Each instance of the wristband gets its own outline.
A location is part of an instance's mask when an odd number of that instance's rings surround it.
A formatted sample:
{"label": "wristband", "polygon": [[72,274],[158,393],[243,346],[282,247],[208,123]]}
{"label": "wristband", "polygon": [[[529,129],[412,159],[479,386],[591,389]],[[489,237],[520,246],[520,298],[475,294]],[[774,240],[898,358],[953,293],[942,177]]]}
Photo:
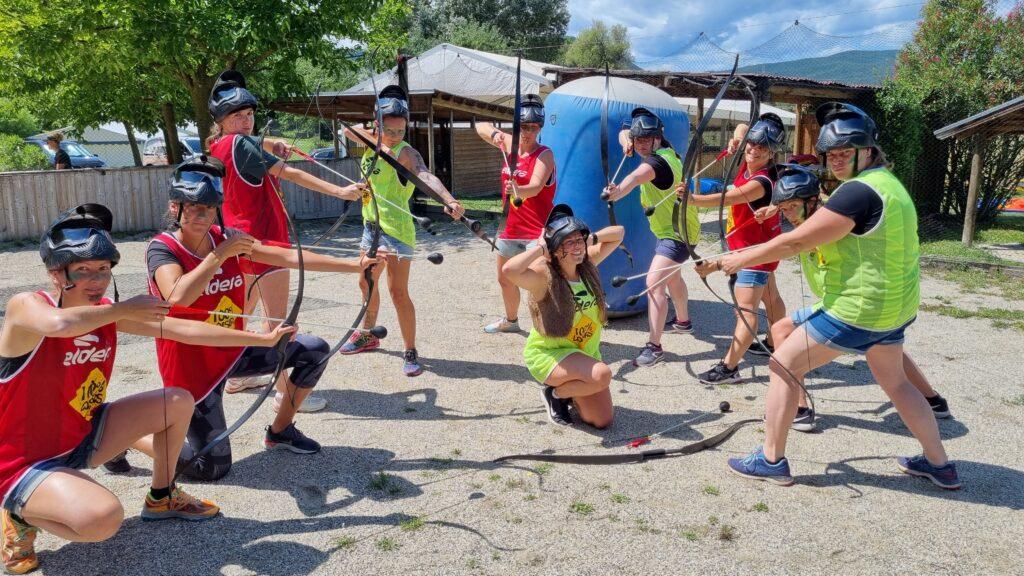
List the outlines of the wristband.
{"label": "wristband", "polygon": [[493,141],[495,135],[499,134],[500,132],[500,130],[496,129],[491,133],[490,138]]}

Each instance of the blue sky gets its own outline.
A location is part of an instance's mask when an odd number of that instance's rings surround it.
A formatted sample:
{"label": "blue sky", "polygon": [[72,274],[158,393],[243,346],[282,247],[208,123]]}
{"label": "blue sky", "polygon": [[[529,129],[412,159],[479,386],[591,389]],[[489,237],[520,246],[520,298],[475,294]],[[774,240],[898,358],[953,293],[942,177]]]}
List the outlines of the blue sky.
{"label": "blue sky", "polygon": [[[718,44],[731,51],[743,51],[757,46],[770,39],[798,19],[809,28],[825,34],[844,36],[870,34],[877,35],[879,48],[896,48],[911,35],[924,2],[908,0],[862,0],[854,2],[843,2],[812,0],[764,0],[757,2],[734,0],[568,0],[571,17],[569,33],[574,34],[591,25],[594,19],[601,19],[608,25],[621,24],[627,27],[637,62],[643,65],[644,61],[673,54],[689,43],[702,31]],[[1000,0],[997,11],[1007,13],[1014,0]]]}

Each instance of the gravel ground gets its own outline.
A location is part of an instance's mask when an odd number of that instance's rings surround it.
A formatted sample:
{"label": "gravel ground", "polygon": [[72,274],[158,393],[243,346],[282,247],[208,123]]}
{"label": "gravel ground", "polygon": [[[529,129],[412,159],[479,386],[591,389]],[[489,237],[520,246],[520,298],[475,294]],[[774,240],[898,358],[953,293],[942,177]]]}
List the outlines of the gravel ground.
{"label": "gravel ground", "polygon": [[[330,403],[325,412],[299,416],[298,427],[325,446],[322,453],[308,457],[262,450],[262,430],[273,414],[269,402],[231,438],[236,460],[232,472],[216,484],[187,484],[187,490],[219,503],[224,517],[205,523],[141,523],[138,514],[149,479],[149,461],[137,452],[128,457],[136,468],[130,477],[91,473],[120,497],[127,511],[123,528],[112,540],[96,544],[72,544],[43,533],[37,543],[44,574],[688,574],[906,574],[1022,574],[1024,471],[1014,450],[1022,446],[1024,407],[1010,400],[1024,397],[1024,382],[1015,375],[1024,339],[1019,331],[995,328],[988,319],[957,320],[924,312],[909,331],[908,350],[950,403],[956,419],[939,422],[948,451],[959,465],[965,489],[948,493],[899,472],[893,458],[920,451],[860,358],[847,357],[813,373],[808,383],[821,411],[818,434],[792,433],[788,454],[798,484],[789,488],[768,486],[727,474],[725,460],[759,445],[762,430],[749,425],[717,450],[639,465],[592,467],[527,463],[490,464],[502,454],[548,450],[586,454],[626,451],[623,440],[687,423],[652,444],[669,449],[717,432],[735,420],[760,416],[767,380],[763,358],[743,364],[744,384],[713,389],[699,384],[693,375],[710,367],[723,353],[732,330],[731,309],[713,298],[688,269],[694,335],[665,335],[666,362],[636,371],[630,360],[646,339],[646,318],[616,320],[605,331],[603,354],[614,370],[615,424],[607,431],[555,428],[542,413],[539,390],[520,360],[525,334],[484,335],[480,328],[500,313],[492,254],[479,242],[451,227],[423,245],[446,253],[443,266],[415,263],[411,288],[418,312],[418,347],[427,371],[416,379],[401,373],[401,342],[393,311],[386,298],[379,321],[393,333],[377,352],[333,359],[318,389]],[[348,325],[359,308],[355,277],[310,272],[300,319]],[[109,397],[116,398],[159,386],[151,341],[126,335],[121,341]],[[43,286],[44,278],[35,249],[7,249],[2,255],[1,297]],[[116,270],[122,295],[143,291],[145,236],[120,241],[123,259]],[[926,303],[946,296],[962,306],[1024,307],[989,294],[964,294],[957,286],[925,275],[921,289]],[[794,263],[784,263],[778,276],[789,309],[801,302],[801,283]],[[248,407],[255,396],[247,393],[227,397],[229,423]],[[312,329],[333,343],[342,330]],[[350,245],[356,229],[347,226],[338,245]],[[717,413],[720,400],[732,402],[733,414]],[[712,285],[726,295],[725,283],[718,277]]]}

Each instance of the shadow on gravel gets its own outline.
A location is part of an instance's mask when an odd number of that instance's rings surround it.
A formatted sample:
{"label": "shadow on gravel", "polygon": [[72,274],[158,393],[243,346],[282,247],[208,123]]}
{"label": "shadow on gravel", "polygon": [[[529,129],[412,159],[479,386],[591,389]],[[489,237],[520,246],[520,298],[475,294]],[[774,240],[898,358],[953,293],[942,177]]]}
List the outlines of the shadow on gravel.
{"label": "shadow on gravel", "polygon": [[[820,413],[816,419],[817,425],[817,433],[822,433],[834,429],[853,429],[884,433],[909,438],[914,437],[904,424],[897,412],[893,410],[885,414],[881,419],[861,418],[842,414]],[[941,439],[946,440],[959,438],[968,434],[970,430],[964,423],[954,419],[937,420]],[[891,403],[883,403],[878,410],[864,410],[858,412],[866,414],[877,414],[892,407]]]}
{"label": "shadow on gravel", "polygon": [[465,412],[437,405],[437,390],[432,388],[383,393],[361,390],[326,390],[318,391],[328,402],[328,407],[323,414],[334,413],[350,416],[354,419],[379,420],[405,420],[414,421],[437,420],[488,420],[538,414],[544,413],[543,409],[531,410],[523,410],[515,409],[506,413],[488,413],[480,414]]}
{"label": "shadow on gravel", "polygon": [[[518,383],[534,380],[527,369],[523,364],[493,363],[477,361],[459,360],[421,356],[419,361],[425,372],[431,373],[451,379],[473,379],[484,378],[490,381],[500,382],[504,381]],[[379,350],[375,353],[390,355],[398,359],[403,359],[403,352],[396,350]]]}
{"label": "shadow on gravel", "polygon": [[[866,493],[863,489],[883,489],[930,497],[1017,510],[1024,509],[1024,492],[1020,488],[1024,483],[1024,471],[991,464],[964,460],[954,460],[964,486],[959,490],[951,491],[938,488],[926,479],[900,473],[893,457],[856,457],[829,464],[822,475],[797,475],[797,483],[817,487],[828,487],[845,486],[861,497]],[[853,466],[857,461],[873,461],[892,462],[893,474],[876,474],[859,471]]]}

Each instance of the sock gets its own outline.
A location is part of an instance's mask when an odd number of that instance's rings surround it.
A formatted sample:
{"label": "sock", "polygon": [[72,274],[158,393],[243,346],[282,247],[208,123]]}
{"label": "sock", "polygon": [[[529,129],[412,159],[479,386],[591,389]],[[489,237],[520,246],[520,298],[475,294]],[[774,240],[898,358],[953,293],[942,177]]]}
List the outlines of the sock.
{"label": "sock", "polygon": [[12,520],[24,526],[31,526],[25,519],[18,515],[10,511],[10,516]]}
{"label": "sock", "polygon": [[154,500],[159,500],[170,496],[171,488],[169,485],[168,487],[158,489],[151,487],[150,492],[150,497]]}

